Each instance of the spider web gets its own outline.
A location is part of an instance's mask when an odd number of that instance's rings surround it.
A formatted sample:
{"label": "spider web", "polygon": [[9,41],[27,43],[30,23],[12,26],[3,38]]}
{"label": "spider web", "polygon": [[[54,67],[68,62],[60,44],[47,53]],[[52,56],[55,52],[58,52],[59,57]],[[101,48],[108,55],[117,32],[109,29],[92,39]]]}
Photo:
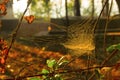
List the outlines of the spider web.
{"label": "spider web", "polygon": [[86,53],[90,53],[95,50],[94,38],[93,25],[94,21],[90,19],[86,19],[88,20],[84,20],[76,23],[70,26],[69,27],[67,32],[68,34],[68,40],[64,43],[63,44],[66,48],[70,49],[69,52],[75,55],[79,55],[77,54],[81,55]]}

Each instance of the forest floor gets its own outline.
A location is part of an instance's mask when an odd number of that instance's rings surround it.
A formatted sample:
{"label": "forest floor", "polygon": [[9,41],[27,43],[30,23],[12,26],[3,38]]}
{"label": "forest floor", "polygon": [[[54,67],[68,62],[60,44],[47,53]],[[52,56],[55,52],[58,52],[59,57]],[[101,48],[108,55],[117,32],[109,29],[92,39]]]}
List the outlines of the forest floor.
{"label": "forest floor", "polygon": [[[7,69],[6,72],[7,72],[6,74],[8,75],[1,75],[0,78],[4,78],[10,76],[8,77],[13,76],[30,76],[38,74],[44,67],[44,69],[48,69],[48,68],[46,64],[46,60],[51,59],[55,59],[57,61],[63,56],[65,56],[65,60],[68,60],[69,61],[73,59],[71,55],[67,54],[59,53],[60,52],[45,51],[43,46],[43,48],[40,48],[32,46],[27,45],[17,42],[16,41],[10,51],[9,56],[8,56],[6,65]],[[76,58],[76,59],[69,64],[70,65],[66,67],[69,69],[73,69],[74,70],[82,68],[86,67],[85,66],[87,61],[84,61],[86,60]]]}

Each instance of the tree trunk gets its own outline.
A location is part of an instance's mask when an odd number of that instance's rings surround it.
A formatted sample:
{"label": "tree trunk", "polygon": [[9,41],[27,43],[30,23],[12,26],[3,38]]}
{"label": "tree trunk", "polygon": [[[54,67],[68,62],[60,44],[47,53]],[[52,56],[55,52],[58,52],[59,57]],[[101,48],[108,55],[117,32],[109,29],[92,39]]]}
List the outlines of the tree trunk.
{"label": "tree trunk", "polygon": [[77,16],[81,16],[80,11],[80,4],[79,0],[74,0],[74,15]]}
{"label": "tree trunk", "polygon": [[120,15],[120,0],[116,0],[118,7],[119,13]]}
{"label": "tree trunk", "polygon": [[65,0],[65,5],[66,13],[65,11],[66,17],[66,26],[68,27],[69,26],[69,22],[68,13],[67,1],[68,0]]}

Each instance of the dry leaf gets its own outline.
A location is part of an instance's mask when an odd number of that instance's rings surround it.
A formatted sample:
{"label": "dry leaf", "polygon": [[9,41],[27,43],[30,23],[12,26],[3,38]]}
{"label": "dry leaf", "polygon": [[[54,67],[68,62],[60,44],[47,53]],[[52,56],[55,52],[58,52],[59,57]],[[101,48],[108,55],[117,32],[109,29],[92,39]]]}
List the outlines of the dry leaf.
{"label": "dry leaf", "polygon": [[23,17],[26,19],[29,24],[30,24],[34,21],[35,17],[32,15],[27,16]]}
{"label": "dry leaf", "polygon": [[0,3],[0,15],[6,15],[7,14],[6,9],[6,5],[2,3],[1,5]]}

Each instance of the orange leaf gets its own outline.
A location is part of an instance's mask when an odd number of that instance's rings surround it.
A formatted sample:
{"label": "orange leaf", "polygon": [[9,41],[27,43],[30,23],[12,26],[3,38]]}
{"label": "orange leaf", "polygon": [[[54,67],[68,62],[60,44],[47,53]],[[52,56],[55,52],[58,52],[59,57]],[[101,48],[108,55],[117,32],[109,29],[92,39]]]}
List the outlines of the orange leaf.
{"label": "orange leaf", "polygon": [[2,57],[0,63],[3,64],[5,63],[4,57],[3,59]]}
{"label": "orange leaf", "polygon": [[6,15],[7,11],[6,13],[6,5],[4,4],[0,4],[0,12],[1,10],[0,14],[2,15]]}
{"label": "orange leaf", "polygon": [[3,69],[2,68],[1,73],[5,73],[5,69]]}
{"label": "orange leaf", "polygon": [[4,68],[0,68],[0,73],[5,73],[5,69]]}
{"label": "orange leaf", "polygon": [[120,71],[115,69],[112,69],[111,74],[112,77],[115,78],[119,78],[120,80]]}
{"label": "orange leaf", "polygon": [[34,21],[35,17],[32,15],[27,16],[23,17],[26,19],[29,24],[30,24]]}
{"label": "orange leaf", "polygon": [[9,49],[4,49],[3,51],[2,49],[2,54],[5,55],[7,54],[8,50]]}
{"label": "orange leaf", "polygon": [[48,26],[48,31],[51,31],[52,30],[51,26]]}

